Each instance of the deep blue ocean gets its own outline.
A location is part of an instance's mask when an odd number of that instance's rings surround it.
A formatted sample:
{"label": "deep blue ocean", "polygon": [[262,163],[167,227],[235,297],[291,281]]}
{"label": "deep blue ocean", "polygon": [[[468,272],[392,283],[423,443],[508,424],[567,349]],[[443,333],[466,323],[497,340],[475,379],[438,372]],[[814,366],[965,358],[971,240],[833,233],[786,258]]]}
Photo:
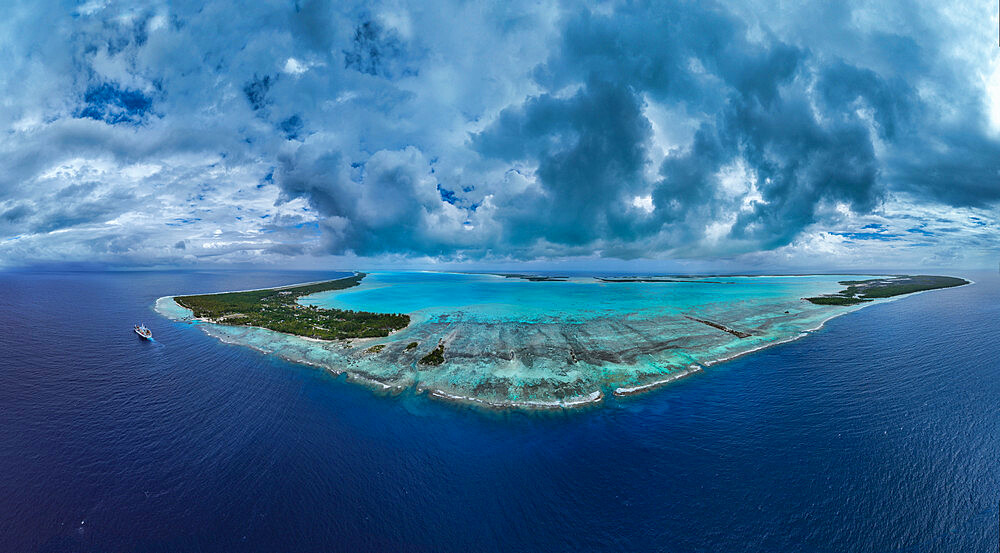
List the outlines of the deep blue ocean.
{"label": "deep blue ocean", "polygon": [[[298,366],[211,338],[194,326],[169,321],[152,312],[158,296],[260,287],[330,278],[339,272],[0,272],[0,552],[239,551],[745,551],[778,552],[997,551],[1000,492],[1000,279],[996,273],[969,273],[975,285],[917,295],[838,317],[815,335],[726,363],[652,393],[607,402],[600,408],[561,414],[489,414],[413,396],[382,396],[309,367]],[[153,330],[156,342],[143,342],[131,330],[140,320]]]}

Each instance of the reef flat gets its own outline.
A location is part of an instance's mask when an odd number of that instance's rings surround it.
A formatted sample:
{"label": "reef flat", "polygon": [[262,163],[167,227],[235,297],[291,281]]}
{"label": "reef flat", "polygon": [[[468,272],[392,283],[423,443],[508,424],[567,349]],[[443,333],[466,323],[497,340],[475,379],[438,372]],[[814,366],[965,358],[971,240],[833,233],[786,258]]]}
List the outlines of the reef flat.
{"label": "reef flat", "polygon": [[[170,319],[198,323],[205,332],[223,341],[246,346],[296,362],[317,366],[391,394],[409,390],[435,398],[491,408],[543,409],[576,407],[598,403],[609,395],[625,396],[654,389],[737,356],[805,336],[832,317],[886,300],[881,294],[929,284],[923,277],[880,277],[873,275],[836,275],[733,277],[616,280],[611,282],[592,277],[565,277],[555,280],[514,278],[508,275],[396,272],[356,275],[350,285],[319,283],[327,288],[288,287],[266,291],[262,298],[284,298],[281,309],[307,313],[390,315],[407,312],[407,324],[372,326],[384,335],[361,332],[335,334],[335,339],[317,339],[309,331],[297,336],[235,317],[207,318],[190,309],[192,296],[158,299],[156,309]],[[845,305],[816,304],[811,298],[845,296],[837,290],[854,285],[854,296],[872,300]]]}

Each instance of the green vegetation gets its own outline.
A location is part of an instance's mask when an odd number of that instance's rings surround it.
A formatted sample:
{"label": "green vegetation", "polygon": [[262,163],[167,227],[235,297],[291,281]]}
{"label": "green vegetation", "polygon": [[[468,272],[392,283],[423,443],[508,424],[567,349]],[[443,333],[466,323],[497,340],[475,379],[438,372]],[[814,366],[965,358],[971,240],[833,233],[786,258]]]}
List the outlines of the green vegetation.
{"label": "green vegetation", "polygon": [[384,344],[378,344],[370,347],[365,350],[365,353],[374,354],[376,354],[380,352],[384,349],[386,345]]}
{"label": "green vegetation", "polygon": [[355,276],[313,284],[240,292],[174,297],[178,304],[193,311],[195,316],[220,324],[261,327],[289,334],[327,340],[368,337],[384,337],[393,331],[406,327],[411,319],[405,314],[387,314],[322,308],[301,305],[296,301],[300,297],[324,291],[344,289],[359,285],[365,275],[361,272]]}
{"label": "green vegetation", "polygon": [[444,360],[443,354],[444,352],[444,343],[439,343],[437,347],[432,351],[419,360],[419,364],[436,366],[443,364]]}
{"label": "green vegetation", "polygon": [[969,282],[961,278],[938,276],[919,275],[904,278],[898,281],[884,285],[866,289],[864,291],[864,297],[869,298],[882,298],[889,297],[921,291],[942,288],[960,286]]}
{"label": "green vegetation", "polygon": [[963,285],[968,284],[966,280],[954,277],[924,275],[902,276],[865,280],[840,281],[841,285],[848,287],[834,295],[804,298],[812,303],[822,305],[852,305],[863,302],[870,301],[875,298],[885,298],[922,291]]}
{"label": "green vegetation", "polygon": [[418,347],[418,342],[411,342],[405,347],[405,351],[409,351]]}

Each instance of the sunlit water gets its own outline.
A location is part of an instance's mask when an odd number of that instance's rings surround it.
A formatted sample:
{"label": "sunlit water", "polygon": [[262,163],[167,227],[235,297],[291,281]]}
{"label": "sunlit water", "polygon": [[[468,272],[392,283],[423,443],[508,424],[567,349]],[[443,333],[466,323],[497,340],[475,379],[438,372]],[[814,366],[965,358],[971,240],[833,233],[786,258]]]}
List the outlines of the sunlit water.
{"label": "sunlit water", "polygon": [[[330,273],[172,272],[0,273],[0,552],[357,552],[578,551],[951,553],[997,551],[1000,485],[1000,280],[996,273],[967,274],[976,284],[916,295],[851,312],[805,338],[709,367],[703,372],[644,394],[621,398],[610,394],[599,408],[551,412],[483,411],[412,394],[378,395],[324,371],[214,339],[193,325],[160,317],[150,308],[159,296],[276,286],[338,277]],[[144,342],[131,331],[135,322],[145,322],[157,341]]]}
{"label": "sunlit water", "polygon": [[[578,277],[565,281],[534,281],[490,275],[420,272],[370,273],[358,288],[320,293],[301,299],[301,303],[328,308],[412,314],[412,325],[384,339],[326,343],[255,328],[202,324],[202,329],[223,341],[249,346],[293,361],[319,366],[383,390],[397,391],[412,388],[436,398],[467,401],[493,407],[571,407],[600,402],[609,394],[629,394],[649,390],[736,356],[799,337],[819,328],[828,318],[862,307],[812,305],[801,298],[841,290],[839,281],[864,275],[832,275],[693,278],[675,282],[603,282],[592,277]],[[162,297],[156,309],[175,320],[189,320],[191,312]],[[439,366],[420,365],[419,360],[440,343],[445,345],[445,363]],[[701,322],[710,321],[752,336],[740,337]],[[386,346],[377,353],[368,349],[377,343]]]}

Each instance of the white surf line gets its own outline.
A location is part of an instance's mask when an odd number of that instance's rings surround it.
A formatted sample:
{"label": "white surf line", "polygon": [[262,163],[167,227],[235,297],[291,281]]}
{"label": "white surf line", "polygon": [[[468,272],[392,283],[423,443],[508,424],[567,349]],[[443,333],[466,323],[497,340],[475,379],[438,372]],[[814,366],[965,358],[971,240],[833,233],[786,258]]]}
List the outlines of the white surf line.
{"label": "white surf line", "polygon": [[[352,348],[366,346],[372,342],[389,337],[361,337],[355,338],[326,340],[282,332],[264,327],[249,325],[231,325],[206,318],[198,317],[191,315],[179,318],[175,318],[157,309],[154,303],[154,309],[158,314],[176,322],[201,323],[202,329],[205,333],[226,344],[241,345],[266,353],[273,353],[248,344],[226,340],[204,327],[204,325],[213,325],[225,328],[235,328],[250,329],[274,333],[288,338],[301,340],[325,345],[334,344]],[[175,296],[164,296],[157,300],[169,299],[179,308],[191,312],[191,310],[174,301]],[[305,363],[326,368],[326,366],[290,358],[285,359],[289,361]],[[397,331],[391,331],[390,336]],[[350,341],[350,346],[345,344]]]}
{"label": "white surf line", "polygon": [[660,386],[662,386],[691,375],[703,371],[702,367],[698,364],[692,364],[682,371],[678,371],[669,375],[665,378],[647,384],[630,387],[618,387],[613,392],[615,396],[626,396],[644,392]]}
{"label": "white surf line", "polygon": [[438,389],[430,389],[428,393],[429,397],[450,401],[484,406],[493,409],[511,409],[516,408],[521,409],[525,408],[536,409],[550,409],[573,408],[602,401],[604,397],[603,391],[597,390],[586,395],[572,397],[560,400],[543,401],[539,400],[513,400],[497,401],[474,397],[454,394]]}
{"label": "white surf line", "polygon": [[967,283],[962,285],[918,291],[885,298],[878,298],[873,301],[865,302],[851,306],[824,319],[815,327],[801,331],[798,335],[763,344],[749,350],[702,363],[706,367],[712,366],[721,363],[771,347],[795,341],[805,337],[822,329],[826,323],[838,317],[859,311],[866,308],[900,300],[920,294],[966,286],[974,282],[963,277],[954,277],[965,279]]}
{"label": "white surf line", "polygon": [[[815,327],[786,338],[761,344],[748,350],[702,363],[694,362],[685,369],[670,374],[665,378],[647,384],[630,387],[618,387],[612,393],[616,396],[625,396],[644,392],[702,371],[705,368],[768,348],[800,339],[823,328],[829,320],[872,306],[899,300],[921,293],[947,289],[937,288],[866,302],[835,312],[823,320]],[[541,401],[537,400],[522,400],[492,401],[487,399],[453,394],[437,389],[431,389],[427,396],[445,400],[485,406],[494,409],[521,408],[549,409],[572,408],[602,401],[605,395],[599,390],[583,395],[560,400]],[[390,385],[345,369],[338,370],[328,365],[283,355],[276,350],[268,351],[250,344],[230,341],[205,329],[206,333],[224,343],[248,347],[267,355],[275,355],[288,361],[312,366],[326,370],[336,375],[344,374],[352,381],[371,387],[377,386],[384,390],[402,391],[410,386]],[[327,344],[343,343],[335,340],[321,340],[284,333],[261,327],[243,327],[273,332],[283,336]],[[247,291],[282,289],[346,279],[351,277],[251,290]],[[190,311],[174,301],[175,296],[164,296],[157,299],[154,307],[162,300],[169,299],[178,307]],[[228,326],[209,320],[193,318],[198,321],[220,326]],[[967,280],[966,284],[947,288],[956,288],[976,283],[964,277],[955,277]],[[379,338],[364,339],[360,338],[353,340],[368,342]],[[768,275],[773,276],[818,276],[814,275]],[[428,389],[416,387],[417,393]],[[839,276],[867,276],[863,275],[834,275]],[[170,317],[160,311],[162,316]],[[361,273],[356,271],[353,276]]]}
{"label": "white surf line", "polygon": [[[924,290],[887,298],[881,298],[875,301],[862,303],[842,311],[834,313],[820,322],[816,327],[804,330],[797,334],[786,338],[765,343],[751,349],[701,363],[706,368],[757,352],[770,347],[792,342],[800,339],[822,329],[827,322],[838,317],[859,311],[865,308],[890,302],[901,300],[914,295],[965,286],[975,282],[963,277],[955,277],[965,279],[969,284],[950,287]],[[643,385],[631,387],[620,387],[615,389],[614,396],[624,396],[640,393],[675,381],[701,371],[701,368],[693,369],[698,364],[693,364],[684,371],[675,373],[666,378]],[[790,276],[808,276],[806,275],[786,275]]]}

